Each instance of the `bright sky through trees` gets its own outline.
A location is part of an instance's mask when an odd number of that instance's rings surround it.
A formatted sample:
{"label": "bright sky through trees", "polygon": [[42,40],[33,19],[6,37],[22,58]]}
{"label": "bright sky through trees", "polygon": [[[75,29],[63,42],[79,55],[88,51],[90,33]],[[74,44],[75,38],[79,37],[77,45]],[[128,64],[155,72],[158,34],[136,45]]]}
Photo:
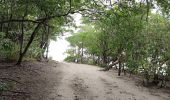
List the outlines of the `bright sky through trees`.
{"label": "bright sky through trees", "polygon": [[[57,37],[57,41],[51,41],[49,48],[49,57],[50,57],[54,60],[59,61],[63,61],[67,56],[68,55],[64,52],[68,49],[69,44],[66,40],[66,37],[70,36],[72,34],[68,33],[64,33],[65,36],[58,38]],[[81,17],[81,14],[77,14],[79,13],[75,14],[74,13],[73,17],[77,26],[80,26],[81,24],[81,19],[80,21]],[[78,31],[78,29],[74,29],[73,28],[74,32]]]}

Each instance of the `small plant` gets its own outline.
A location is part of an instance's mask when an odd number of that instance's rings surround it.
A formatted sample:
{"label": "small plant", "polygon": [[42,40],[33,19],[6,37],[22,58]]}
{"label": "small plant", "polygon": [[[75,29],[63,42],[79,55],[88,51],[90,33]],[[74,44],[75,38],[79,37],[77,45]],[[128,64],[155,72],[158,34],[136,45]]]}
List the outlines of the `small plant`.
{"label": "small plant", "polygon": [[6,83],[0,82],[0,94],[2,94],[2,92],[7,90],[8,89],[8,85]]}
{"label": "small plant", "polygon": [[8,90],[8,85],[6,83],[2,82],[0,82],[0,100],[4,100],[3,99],[1,96],[4,91]]}

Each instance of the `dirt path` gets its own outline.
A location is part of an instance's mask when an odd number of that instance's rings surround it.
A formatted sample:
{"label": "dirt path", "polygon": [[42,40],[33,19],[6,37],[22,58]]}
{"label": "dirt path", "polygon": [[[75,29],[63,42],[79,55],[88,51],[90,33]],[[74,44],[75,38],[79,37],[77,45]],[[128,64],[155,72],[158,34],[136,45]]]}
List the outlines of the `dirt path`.
{"label": "dirt path", "polygon": [[161,93],[157,94],[156,92],[150,92],[146,89],[142,89],[136,86],[131,82],[127,82],[127,80],[120,79],[120,78],[108,72],[98,71],[101,69],[100,68],[93,66],[80,64],[64,63],[60,63],[59,65],[61,69],[61,73],[60,75],[62,76],[61,83],[53,89],[51,94],[50,94],[48,99],[51,100],[170,100],[170,96],[169,98],[168,95],[162,94]]}
{"label": "dirt path", "polygon": [[18,96],[20,97],[15,96],[15,99],[14,98],[13,96],[5,98],[4,99],[4,100],[170,100],[170,94],[161,92],[157,89],[153,89],[153,90],[145,88],[141,86],[137,86],[133,80],[127,78],[119,77],[112,72],[106,72],[100,71],[100,68],[95,66],[85,65],[81,64],[65,63],[45,63],[36,62],[32,63],[24,63],[23,65],[24,67],[19,68],[13,67],[9,69],[0,70],[0,77],[7,77],[12,78],[23,83],[23,85],[19,85],[14,88],[14,90],[25,91],[31,93],[29,97],[27,98],[23,98],[26,96]]}

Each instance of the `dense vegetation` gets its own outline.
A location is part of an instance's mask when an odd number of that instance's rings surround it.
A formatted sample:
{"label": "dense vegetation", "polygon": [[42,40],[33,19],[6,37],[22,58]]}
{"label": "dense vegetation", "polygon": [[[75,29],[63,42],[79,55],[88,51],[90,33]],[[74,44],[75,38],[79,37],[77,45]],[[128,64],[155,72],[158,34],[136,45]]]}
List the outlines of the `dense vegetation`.
{"label": "dense vegetation", "polygon": [[47,59],[48,55],[48,51],[49,41],[52,39],[56,39],[57,35],[66,31],[65,27],[70,26],[74,26],[72,22],[73,18],[69,15],[80,11],[84,9],[84,5],[89,2],[74,0],[23,0],[1,0],[0,3],[0,40],[1,38],[0,45],[0,55],[1,59],[4,59],[8,61],[11,60],[18,60],[18,65],[20,64],[23,59],[37,59],[41,60],[43,59]]}
{"label": "dense vegetation", "polygon": [[[67,61],[85,63],[99,65],[105,68],[105,70],[109,70],[110,68],[115,67],[118,71],[119,77],[123,71],[125,75],[127,71],[131,74],[137,74],[142,76],[144,85],[148,85],[151,83],[157,85],[164,86],[170,75],[170,31],[169,29],[170,25],[169,14],[170,6],[168,5],[170,2],[165,0],[163,2],[160,0],[156,0],[152,2],[147,0],[143,2],[138,2],[134,0],[128,1],[128,0],[113,2],[112,0],[105,3],[98,2],[94,2],[97,7],[94,9],[98,12],[94,13],[88,13],[88,17],[86,14],[83,18],[84,25],[80,27],[80,31],[67,39],[70,43],[71,47],[67,52],[69,56],[65,60]],[[157,10],[157,12],[153,11]]]}

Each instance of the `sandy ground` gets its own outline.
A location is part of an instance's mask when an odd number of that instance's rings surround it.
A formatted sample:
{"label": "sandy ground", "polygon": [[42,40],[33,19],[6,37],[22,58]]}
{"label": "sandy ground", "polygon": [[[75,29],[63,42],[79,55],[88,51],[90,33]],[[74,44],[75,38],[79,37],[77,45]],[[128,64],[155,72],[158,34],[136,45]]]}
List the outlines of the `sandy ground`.
{"label": "sandy ground", "polygon": [[100,68],[95,66],[79,64],[67,63],[59,63],[57,64],[53,62],[54,63],[41,63],[35,62],[31,64],[30,63],[26,63],[25,62],[24,67],[19,68],[1,69],[0,72],[0,77],[8,77],[13,78],[22,83],[24,84],[22,85],[17,85],[14,89],[14,90],[25,91],[29,93],[29,96],[17,96],[13,97],[9,96],[4,97],[4,100],[170,100],[170,93],[166,92],[160,91],[160,89],[149,89],[136,84],[136,82],[132,80],[134,79],[123,78],[123,76],[118,77],[116,74],[113,74],[113,71],[106,72],[100,71]]}

